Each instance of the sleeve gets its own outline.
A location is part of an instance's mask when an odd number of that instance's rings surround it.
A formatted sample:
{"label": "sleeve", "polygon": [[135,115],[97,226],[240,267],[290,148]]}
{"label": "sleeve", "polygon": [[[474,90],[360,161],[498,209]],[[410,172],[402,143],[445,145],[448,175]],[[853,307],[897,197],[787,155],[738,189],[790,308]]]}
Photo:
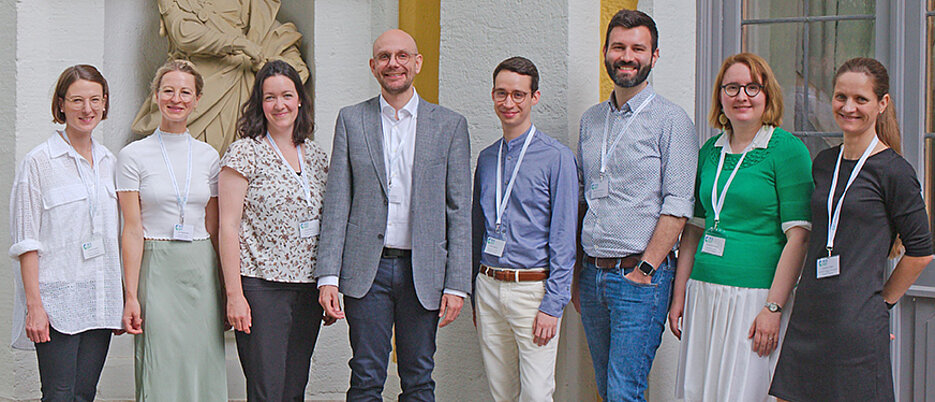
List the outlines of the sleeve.
{"label": "sleeve", "polygon": [[486,231],[485,219],[482,210],[480,197],[481,191],[481,184],[480,179],[481,173],[480,164],[480,155],[474,174],[472,204],[472,289],[473,287],[473,280],[479,272],[479,266],[481,263],[482,250]]}
{"label": "sleeve", "polygon": [[693,196],[698,153],[698,143],[692,122],[684,111],[679,109],[670,119],[671,123],[660,138],[660,147],[662,187],[661,185],[662,205],[660,214],[669,215],[677,217],[691,218],[694,204]]}
{"label": "sleeve", "polygon": [[906,249],[906,255],[916,257],[928,256],[933,254],[932,238],[930,233],[928,216],[926,212],[921,190],[921,186],[911,165],[899,156],[896,163],[886,167],[890,170],[885,191],[887,213],[891,220]]}
{"label": "sleeve", "polygon": [[117,159],[116,172],[116,191],[121,192],[140,191],[141,171],[133,154],[131,146],[127,146],[119,152]]}
{"label": "sleeve", "polygon": [[472,291],[471,276],[471,207],[470,140],[466,119],[459,115],[449,147],[447,159],[446,194],[446,218],[448,249],[448,256],[445,277],[444,287],[446,291],[461,291],[466,293]]}
{"label": "sleeve", "polygon": [[25,253],[32,251],[43,252],[43,246],[39,238],[40,230],[41,215],[43,208],[39,174],[39,169],[34,159],[28,157],[21,164],[17,172],[11,193],[10,206],[10,217],[11,239],[12,245],[9,250],[9,256],[14,259]]}
{"label": "sleeve", "polygon": [[210,156],[209,173],[208,177],[210,194],[211,197],[218,197],[218,178],[220,169],[219,158],[216,150],[212,147],[210,150]]}
{"label": "sleeve", "polygon": [[328,155],[316,144],[310,140],[306,142],[307,148],[313,150],[309,153],[313,154],[313,162],[311,167],[314,173],[314,181],[320,184],[321,191],[317,194],[313,194],[313,197],[324,197],[323,193],[327,185],[328,171],[329,169],[328,162],[329,164]]}
{"label": "sleeve", "polygon": [[328,178],[325,188],[317,263],[314,275],[320,286],[323,286],[323,277],[339,277],[341,270],[347,224],[352,199],[350,162],[347,143],[347,135],[344,120],[345,110],[342,109],[337,116],[334,133],[330,165],[328,172]]}
{"label": "sleeve", "polygon": [[586,204],[586,189],[585,178],[583,168],[582,138],[584,130],[583,125],[584,116],[583,115],[579,124],[579,136],[577,144],[576,155],[577,162],[576,167],[578,179],[578,204]]}
{"label": "sleeve", "polygon": [[243,176],[249,181],[253,180],[255,173],[256,151],[250,142],[252,139],[245,138],[234,142],[229,146],[227,151],[221,160],[221,167],[229,167]]}
{"label": "sleeve", "polygon": [[814,187],[811,176],[811,158],[808,150],[802,141],[789,134],[779,145],[774,154],[773,167],[779,206],[779,213],[783,231],[795,226],[800,226],[811,230],[811,209],[810,205],[811,197]]}
{"label": "sleeve", "polygon": [[539,311],[554,317],[561,317],[565,307],[570,299],[570,292],[577,250],[576,241],[578,209],[578,189],[577,166],[573,155],[570,150],[562,149],[557,163],[551,163],[550,176],[550,186],[551,210],[548,247],[549,255],[549,276],[545,285],[545,293],[539,307]]}
{"label": "sleeve", "polygon": [[702,173],[713,143],[717,136],[715,136],[708,140],[699,150],[694,185],[694,202],[693,217],[687,222],[704,230],[706,223],[706,214],[700,194],[701,190],[700,185]]}

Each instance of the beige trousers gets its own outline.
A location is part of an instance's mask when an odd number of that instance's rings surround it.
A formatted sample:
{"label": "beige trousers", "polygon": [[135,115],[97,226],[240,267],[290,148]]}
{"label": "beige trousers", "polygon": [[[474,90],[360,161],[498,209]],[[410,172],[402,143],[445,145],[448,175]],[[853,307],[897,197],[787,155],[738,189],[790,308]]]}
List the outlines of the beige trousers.
{"label": "beige trousers", "polygon": [[535,402],[552,401],[552,395],[555,389],[555,368],[561,321],[556,329],[556,336],[541,348],[533,343],[533,323],[545,291],[545,281],[509,282],[496,280],[480,273],[476,279],[475,299],[477,328],[483,360],[491,391],[495,401],[524,401]]}

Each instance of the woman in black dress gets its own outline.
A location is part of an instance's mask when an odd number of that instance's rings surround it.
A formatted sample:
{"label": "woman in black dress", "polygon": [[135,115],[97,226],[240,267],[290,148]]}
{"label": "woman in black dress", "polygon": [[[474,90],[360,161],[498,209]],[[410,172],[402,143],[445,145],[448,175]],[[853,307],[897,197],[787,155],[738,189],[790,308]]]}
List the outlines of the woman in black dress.
{"label": "woman in black dress", "polygon": [[[771,395],[790,401],[892,401],[894,396],[889,349],[889,309],[896,303],[932,259],[932,243],[920,185],[910,164],[900,156],[900,135],[889,93],[889,78],[884,66],[874,59],[856,58],[845,62],[835,74],[832,107],[836,121],[844,133],[844,145],[823,151],[813,160],[814,191],[811,202],[813,225],[808,254],[796,294],[796,300],[770,391]],[[888,280],[883,280],[888,255],[901,253],[905,252]],[[833,199],[828,199],[832,187]]]}

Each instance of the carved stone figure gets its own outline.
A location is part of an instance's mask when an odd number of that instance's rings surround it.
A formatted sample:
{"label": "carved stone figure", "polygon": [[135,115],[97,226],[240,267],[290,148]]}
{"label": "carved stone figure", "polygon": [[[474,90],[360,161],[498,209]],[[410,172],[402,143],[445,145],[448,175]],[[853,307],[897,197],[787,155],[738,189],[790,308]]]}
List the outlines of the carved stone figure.
{"label": "carved stone figure", "polygon": [[[292,65],[298,72],[304,82],[309,78],[309,71],[297,48],[302,36],[292,23],[281,24],[275,19],[280,7],[280,0],[157,0],[161,17],[159,34],[168,38],[170,59],[185,59],[192,62],[205,80],[204,93],[191,117],[188,125],[191,135],[210,144],[223,154],[227,147],[236,137],[236,123],[242,104],[249,96],[255,73],[267,60],[281,59]],[[153,97],[149,95],[132,123],[132,129],[136,134],[149,135],[159,126],[160,113]]]}

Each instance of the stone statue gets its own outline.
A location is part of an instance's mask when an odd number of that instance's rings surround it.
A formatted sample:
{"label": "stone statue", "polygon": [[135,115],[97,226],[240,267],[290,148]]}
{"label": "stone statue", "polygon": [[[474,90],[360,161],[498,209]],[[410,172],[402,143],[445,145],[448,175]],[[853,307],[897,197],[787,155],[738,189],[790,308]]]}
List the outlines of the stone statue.
{"label": "stone statue", "polygon": [[[223,154],[229,144],[236,139],[236,123],[242,103],[249,97],[256,71],[268,60],[281,59],[292,65],[298,72],[304,82],[309,78],[309,71],[297,48],[302,36],[292,23],[281,24],[275,19],[280,7],[280,0],[157,0],[161,17],[159,34],[168,38],[170,59],[185,59],[191,61],[205,80],[203,95],[190,118],[188,126],[193,136],[210,144]],[[139,135],[150,135],[159,125],[161,116],[153,97],[149,95],[132,123],[132,130]]]}

